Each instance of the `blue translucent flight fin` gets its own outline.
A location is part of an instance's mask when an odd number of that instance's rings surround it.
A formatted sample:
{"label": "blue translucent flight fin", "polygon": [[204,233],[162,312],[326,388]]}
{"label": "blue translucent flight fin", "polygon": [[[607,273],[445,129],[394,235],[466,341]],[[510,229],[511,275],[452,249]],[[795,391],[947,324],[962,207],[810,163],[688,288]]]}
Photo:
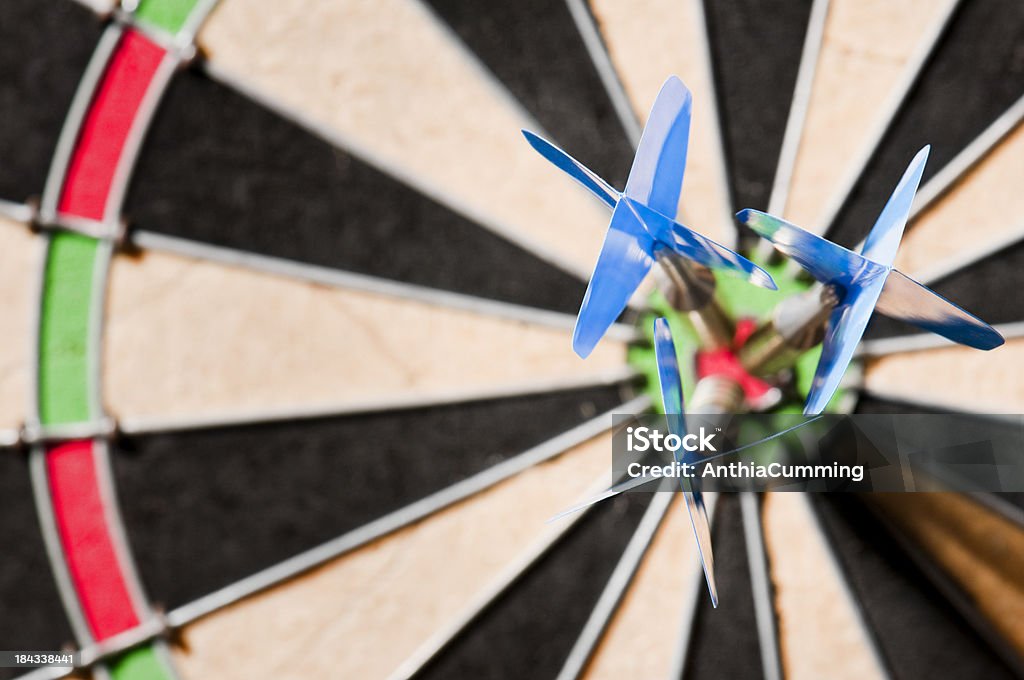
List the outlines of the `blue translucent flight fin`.
{"label": "blue translucent flight fin", "polygon": [[699,264],[726,272],[759,286],[773,290],[777,288],[775,282],[767,272],[739,254],[628,197],[623,199],[636,213],[647,229],[659,243],[678,254]]}
{"label": "blue translucent flight fin", "polygon": [[652,107],[629,174],[624,194],[671,218],[676,217],[685,169],[692,107],[692,97],[690,92],[678,77],[671,76],[664,83]]}
{"label": "blue translucent flight fin", "polygon": [[895,258],[905,226],[909,217],[914,197],[920,182],[929,153],[930,147],[925,145],[915,156],[894,190],[871,230],[862,250],[862,256],[884,266],[891,266]]}
{"label": "blue translucent flight fin", "polygon": [[[668,323],[665,318],[657,318],[654,323],[654,343],[663,403],[670,431],[679,436],[684,436],[686,432],[682,387],[676,351]],[[680,482],[697,545],[710,596],[714,607],[718,605],[718,593],[715,578],[710,526],[703,496],[696,480],[688,480],[680,478]],[[683,462],[677,451],[676,456],[677,462]]]}
{"label": "blue translucent flight fin", "polygon": [[878,311],[888,316],[905,321],[925,330],[938,334],[955,342],[979,349],[990,350],[1003,344],[1005,340],[994,328],[931,290],[896,270],[892,270],[886,281],[877,305]]}
{"label": "blue translucent flight fin", "polygon": [[522,133],[534,149],[590,191],[613,210],[613,216],[597,263],[580,310],[573,336],[573,348],[579,356],[587,358],[607,330],[623,311],[653,263],[657,251],[665,248],[703,265],[733,272],[746,280],[767,288],[776,289],[769,274],[745,258],[675,222],[685,167],[692,105],[691,93],[677,77],[671,77],[664,84],[655,102],[633,163],[624,195],[618,192],[600,177],[553,144],[526,130]]}
{"label": "blue translucent flight fin", "polygon": [[613,209],[620,195],[617,191],[595,173],[561,149],[526,129],[521,131],[531,146],[554,165],[565,172]]}
{"label": "blue translucent flight fin", "polygon": [[876,305],[879,312],[908,322],[963,344],[980,349],[991,349],[1004,343],[1001,335],[987,324],[891,267],[921,178],[929,150],[926,146],[914,158],[886,205],[871,232],[860,255],[778,218],[755,210],[743,210],[736,217],[799,264],[820,282],[836,286],[840,299],[830,318],[817,370],[804,412],[809,415],[821,413],[835,392]]}
{"label": "blue translucent flight fin", "polygon": [[676,350],[667,319],[662,317],[656,319],[654,323],[654,345],[659,375],[659,381],[663,404],[669,427],[672,432],[684,436],[686,428],[681,373],[679,368]]}
{"label": "blue translucent flight fin", "polygon": [[747,209],[737,213],[737,219],[759,235],[768,240],[781,252],[797,262],[817,280],[824,283],[835,283],[844,284],[880,273],[884,268],[847,249],[777,217],[755,210]]}
{"label": "blue translucent flight fin", "polygon": [[[694,533],[709,593],[713,605],[716,609],[719,599],[714,570],[714,562],[710,524],[702,491],[699,488],[697,480],[682,480],[683,494],[689,516]],[[692,485],[692,490],[686,491],[686,485]]]}
{"label": "blue translucent flight fin", "polygon": [[653,239],[633,212],[624,202],[620,202],[615,208],[599,257],[582,303],[573,334],[573,350],[584,359],[589,355],[608,329],[625,309],[630,299],[652,266],[654,245]]}
{"label": "blue translucent flight fin", "polygon": [[849,291],[844,298],[833,310],[829,319],[820,357],[804,411],[804,415],[816,415],[822,412],[834,394],[850,362],[867,325],[886,280],[885,271]]}

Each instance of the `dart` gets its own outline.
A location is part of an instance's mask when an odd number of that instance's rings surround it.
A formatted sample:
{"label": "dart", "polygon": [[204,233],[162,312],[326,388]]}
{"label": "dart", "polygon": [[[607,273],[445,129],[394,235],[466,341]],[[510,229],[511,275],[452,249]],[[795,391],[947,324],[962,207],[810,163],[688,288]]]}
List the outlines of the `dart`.
{"label": "dart", "polygon": [[835,302],[827,321],[822,352],[804,410],[804,414],[818,414],[824,409],[835,392],[874,311],[907,322],[960,344],[983,350],[991,350],[1003,344],[1004,338],[991,326],[894,268],[893,264],[929,152],[927,145],[914,157],[873,226],[859,254],[766,213],[748,209],[737,214],[738,219],[800,265],[833,293]]}
{"label": "dart", "polygon": [[681,80],[673,76],[665,82],[657,97],[644,130],[623,192],[619,192],[592,171],[560,149],[532,132],[522,131],[533,148],[591,192],[613,211],[604,243],[581,306],[573,335],[573,348],[580,357],[587,357],[622,312],[656,260],[678,256],[693,263],[730,272],[760,286],[775,289],[775,283],[767,272],[735,252],[676,222],[676,217],[685,168],[693,97]]}
{"label": "dart", "polygon": [[[654,323],[654,342],[663,406],[670,432],[682,437],[686,430],[682,385],[675,346],[668,322],[665,318],[657,318]],[[704,498],[697,481],[680,478],[680,484],[697,545],[712,604],[717,608],[718,600],[717,586],[715,580],[710,526]],[[677,463],[682,463],[681,456],[677,451],[674,455]]]}
{"label": "dart", "polygon": [[[686,425],[682,384],[675,346],[667,319],[660,317],[654,321],[654,342],[663,407],[669,432],[681,438],[686,435]],[[703,570],[713,606],[717,608],[718,594],[715,580],[710,525],[703,495],[696,480],[680,479],[680,484],[697,544]],[[550,518],[549,523],[599,502],[651,482],[652,478],[640,477],[614,486],[596,497],[574,506]],[[673,454],[676,464],[692,463],[699,459],[684,460],[685,455],[676,450]]]}

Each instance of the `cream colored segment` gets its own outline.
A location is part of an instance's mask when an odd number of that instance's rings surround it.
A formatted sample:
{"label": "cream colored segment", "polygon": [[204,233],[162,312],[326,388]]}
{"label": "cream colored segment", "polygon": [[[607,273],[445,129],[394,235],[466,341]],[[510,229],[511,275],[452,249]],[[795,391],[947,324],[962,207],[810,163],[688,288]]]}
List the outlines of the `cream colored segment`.
{"label": "cream colored segment", "polygon": [[694,102],[686,169],[680,203],[680,215],[687,225],[726,245],[734,243],[735,235],[724,153],[722,147],[705,25],[700,0],[651,0],[640,4],[615,0],[591,0],[591,8],[608,49],[611,60],[638,116],[644,121],[665,79],[671,75],[678,75],[693,93]]}
{"label": "cream colored segment", "polygon": [[954,0],[830,0],[824,35],[812,86],[804,128],[796,158],[785,213],[786,219],[812,230],[823,229],[824,211],[852,170],[852,164],[875,130],[914,56],[945,18]]}
{"label": "cream colored segment", "polygon": [[787,680],[815,680],[828,677],[832,680],[878,678],[886,677],[835,563],[829,553],[829,548],[816,524],[808,497],[802,493],[770,493],[765,495],[763,514],[765,543],[774,590],[779,629],[779,642],[784,673]]}
{"label": "cream colored segment", "polygon": [[315,285],[232,267],[157,253],[148,253],[137,259],[116,258],[112,267],[105,344],[105,394],[112,413],[122,417],[227,416],[257,410],[328,408],[394,399],[440,397],[471,390],[514,388],[540,382],[598,376],[625,365],[625,345],[605,339],[586,362],[572,352],[569,331],[544,327],[381,295]]}
{"label": "cream colored segment", "polygon": [[645,678],[669,678],[674,656],[680,646],[679,633],[688,594],[697,587],[696,578],[702,576],[685,506],[678,499],[672,503],[615,615],[612,619],[584,674],[586,680],[594,680],[630,677]]}
{"label": "cream colored segment", "polygon": [[0,291],[0,316],[4,321],[4,342],[0,344],[0,429],[16,428],[26,420],[26,406],[30,403],[31,353],[31,342],[35,335],[34,325],[38,301],[36,297],[41,275],[43,240],[32,235],[25,225],[0,217]]}
{"label": "cream colored segment", "polygon": [[868,361],[865,368],[864,388],[871,394],[889,399],[950,409],[981,413],[1024,413],[1024,384],[1019,378],[1024,365],[1024,339],[1010,339],[1004,346],[988,352],[960,346],[953,346],[886,356]]}
{"label": "cream colored segment", "polygon": [[597,476],[607,469],[611,435],[603,435],[548,463],[537,466],[477,496],[317,570],[185,628],[187,651],[175,653],[183,678],[266,678],[385,678],[434,633],[452,622],[506,567],[555,526],[545,524],[545,520],[584,494]]}
{"label": "cream colored segment", "polygon": [[1024,193],[1018,187],[1020,178],[1024,177],[1024,125],[1020,125],[1000,142],[987,156],[946,194],[932,204],[915,219],[905,235],[896,263],[897,267],[912,275],[922,275],[934,270],[940,271],[977,253],[989,251],[992,245],[1005,243],[1013,238],[1024,236]]}
{"label": "cream colored segment", "polygon": [[295,110],[351,140],[390,167],[412,175],[415,181],[488,221],[498,222],[509,237],[559,261],[563,260],[577,273],[588,276],[600,247],[609,215],[597,202],[529,147],[519,130],[537,126],[445,27],[418,0],[335,0],[327,3],[302,0],[222,0],[198,38],[216,68],[224,69],[268,95],[276,103]]}
{"label": "cream colored segment", "polygon": [[1019,654],[1024,654],[1024,570],[1024,530],[963,496],[950,493],[914,493],[910,494],[871,494],[867,498],[882,508],[885,514],[924,550],[929,560],[938,563],[968,596],[972,602]]}

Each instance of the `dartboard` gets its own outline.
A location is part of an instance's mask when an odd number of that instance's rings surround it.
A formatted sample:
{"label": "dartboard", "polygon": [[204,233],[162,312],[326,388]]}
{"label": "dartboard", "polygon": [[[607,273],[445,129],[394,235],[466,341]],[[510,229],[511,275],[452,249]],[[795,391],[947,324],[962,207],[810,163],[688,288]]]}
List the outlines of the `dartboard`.
{"label": "dartboard", "polygon": [[[557,521],[546,520],[608,484],[613,415],[651,409],[648,292],[639,295],[586,362],[572,352],[570,333],[608,221],[606,211],[535,155],[519,131],[542,132],[621,188],[649,108],[666,76],[678,75],[693,93],[693,125],[680,215],[708,236],[771,264],[783,291],[803,289],[800,277],[732,218],[740,207],[766,209],[851,247],[863,238],[910,157],[927,142],[931,155],[897,265],[1000,329],[1008,342],[995,352],[974,352],[883,318],[873,321],[842,389],[843,407],[869,413],[957,412],[997,428],[1000,414],[1022,412],[1024,213],[1024,7],[1010,0],[544,0],[496,3],[438,0],[3,0],[0,7],[0,304],[6,328],[0,350],[0,649],[76,652],[74,673],[93,678],[718,677],[820,678],[1013,677],[1024,672],[1024,504],[1012,494],[708,494],[721,602],[712,607],[679,495],[627,493]],[[0,668],[0,677],[63,678],[69,667]]]}

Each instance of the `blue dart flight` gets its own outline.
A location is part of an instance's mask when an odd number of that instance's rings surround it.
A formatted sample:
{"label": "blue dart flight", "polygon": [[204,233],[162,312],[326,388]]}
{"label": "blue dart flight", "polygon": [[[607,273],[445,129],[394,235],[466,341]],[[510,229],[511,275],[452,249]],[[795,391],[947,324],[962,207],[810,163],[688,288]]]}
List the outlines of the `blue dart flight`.
{"label": "blue dart flight", "polygon": [[573,335],[573,348],[580,357],[587,357],[622,312],[650,269],[655,259],[663,254],[674,253],[705,266],[732,272],[760,286],[772,289],[776,287],[770,275],[742,256],[675,221],[685,168],[692,103],[691,93],[679,79],[673,76],[666,81],[656,99],[636,153],[624,192],[619,192],[593,172],[551,143],[526,130],[522,133],[535,150],[590,191],[613,211],[603,246],[583,300]]}
{"label": "blue dart flight", "polygon": [[754,210],[742,210],[736,217],[774,245],[779,251],[795,260],[817,280],[836,289],[838,301],[829,318],[821,355],[804,413],[817,414],[823,410],[835,392],[874,310],[971,347],[988,351],[1003,344],[1004,339],[994,328],[894,268],[893,264],[930,149],[926,145],[913,159],[879,216],[859,254],[849,250],[776,217]]}
{"label": "blue dart flight", "polygon": [[[665,318],[657,318],[654,323],[654,344],[663,406],[669,432],[683,438],[687,433],[687,427],[681,377],[676,350],[669,325]],[[718,603],[717,585],[715,579],[710,525],[702,491],[697,477],[687,478],[680,477],[680,484],[693,530],[712,603],[716,608]],[[694,465],[738,454],[743,451],[776,439],[818,420],[822,417],[817,416],[757,440],[727,451],[709,454],[674,452],[674,458],[676,463]],[[600,494],[559,513],[547,521],[554,521],[607,499],[652,483],[661,483],[664,477],[639,476],[615,485]]]}
{"label": "blue dart flight", "polygon": [[[658,368],[661,393],[669,431],[680,437],[687,435],[682,386],[675,346],[667,320],[659,317],[654,323],[654,345]],[[679,479],[696,541],[713,606],[717,608],[718,600],[717,586],[715,580],[710,526],[704,499],[697,480]],[[693,463],[701,457],[683,460],[688,457],[676,451],[675,456],[677,463]]]}

